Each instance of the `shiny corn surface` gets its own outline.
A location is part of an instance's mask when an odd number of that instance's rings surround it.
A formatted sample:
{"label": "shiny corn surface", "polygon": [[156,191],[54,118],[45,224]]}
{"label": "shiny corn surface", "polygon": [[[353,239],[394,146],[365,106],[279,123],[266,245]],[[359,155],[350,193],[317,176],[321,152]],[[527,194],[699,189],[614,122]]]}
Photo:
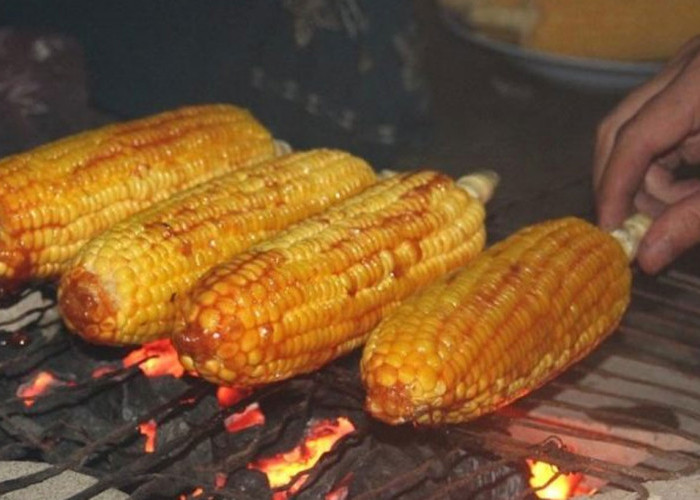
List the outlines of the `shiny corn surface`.
{"label": "shiny corn surface", "polygon": [[274,145],[271,136],[247,111],[228,105],[204,105],[184,108],[146,118],[108,126],[73,136],[0,160],[0,289],[9,290],[32,278],[53,278],[59,275],[68,261],[87,240],[128,216],[179,191],[244,165],[274,156]]}
{"label": "shiny corn surface", "polygon": [[362,160],[342,151],[316,150],[291,154],[236,171],[198,185],[129,218],[87,243],[80,251],[62,277],[59,289],[59,300],[62,314],[68,326],[89,341],[110,344],[135,344],[169,336],[175,327],[175,305],[179,297],[187,292],[196,279],[209,269],[295,222],[320,211],[326,207],[359,191],[376,180],[373,170]]}
{"label": "shiny corn surface", "polygon": [[464,422],[496,410],[535,389],[590,352],[617,326],[629,302],[631,277],[627,256],[613,237],[580,219],[565,218],[546,222],[523,229],[489,249],[460,271],[406,301],[380,324],[369,336],[361,361],[362,378],[367,390],[366,406],[374,417],[393,424],[410,421],[425,424]]}
{"label": "shiny corn surface", "polygon": [[196,285],[183,308],[187,325],[173,339],[185,367],[218,384],[253,387],[317,369],[329,361],[361,345],[367,334],[383,316],[413,291],[472,259],[482,249],[485,239],[483,206],[460,189],[450,178],[431,170],[389,177],[346,201],[281,233],[209,272]]}

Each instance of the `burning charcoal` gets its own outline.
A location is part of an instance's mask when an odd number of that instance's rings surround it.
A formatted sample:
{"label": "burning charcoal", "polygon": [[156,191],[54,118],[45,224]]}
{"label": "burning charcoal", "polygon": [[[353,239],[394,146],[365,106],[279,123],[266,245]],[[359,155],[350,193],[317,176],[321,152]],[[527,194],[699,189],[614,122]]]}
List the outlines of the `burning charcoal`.
{"label": "burning charcoal", "polygon": [[[176,460],[172,460],[167,469],[169,473],[178,475],[189,476],[209,483],[214,479],[210,477],[209,471],[210,467],[202,467],[202,464],[211,464],[213,460],[212,444],[209,439],[204,439],[189,450],[186,456],[179,456]],[[180,418],[162,423],[157,426],[156,443],[156,452],[160,451],[161,447],[170,442],[186,438],[192,433],[194,429]]]}
{"label": "burning charcoal", "polygon": [[0,347],[21,348],[27,346],[31,343],[32,339],[26,331],[21,330],[17,330],[12,332],[0,331]]}
{"label": "burning charcoal", "polygon": [[[242,499],[262,499],[273,497],[269,492],[268,481],[265,475],[257,470],[242,469],[234,472],[228,476],[225,488],[226,494],[231,496],[231,498]],[[268,492],[262,495],[261,492]]]}
{"label": "burning charcoal", "polygon": [[131,383],[124,385],[123,402],[124,404],[122,414],[125,419],[132,418],[143,413],[148,409],[171,400],[179,394],[186,388],[186,384],[182,381],[168,376],[155,378],[139,377],[133,378]]}
{"label": "burning charcoal", "polygon": [[508,498],[517,498],[527,489],[529,475],[525,467],[519,467],[504,464],[488,469],[484,468],[484,473],[478,470],[486,465],[494,461],[482,455],[468,457],[457,463],[450,474],[451,482],[455,482],[465,477],[469,476],[471,480],[466,483],[463,488],[454,491],[447,497],[456,500],[467,498],[475,500],[494,500]]}

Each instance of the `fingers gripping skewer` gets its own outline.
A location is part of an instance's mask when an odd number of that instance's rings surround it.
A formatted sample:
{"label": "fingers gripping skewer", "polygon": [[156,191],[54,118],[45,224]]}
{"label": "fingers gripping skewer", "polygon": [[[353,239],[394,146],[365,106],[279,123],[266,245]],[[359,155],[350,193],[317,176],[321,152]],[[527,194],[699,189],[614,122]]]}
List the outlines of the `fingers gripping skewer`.
{"label": "fingers gripping skewer", "polygon": [[620,243],[631,262],[635,259],[640,243],[653,221],[650,217],[644,214],[638,213],[633,215],[624,221],[621,227],[611,232],[611,235]]}

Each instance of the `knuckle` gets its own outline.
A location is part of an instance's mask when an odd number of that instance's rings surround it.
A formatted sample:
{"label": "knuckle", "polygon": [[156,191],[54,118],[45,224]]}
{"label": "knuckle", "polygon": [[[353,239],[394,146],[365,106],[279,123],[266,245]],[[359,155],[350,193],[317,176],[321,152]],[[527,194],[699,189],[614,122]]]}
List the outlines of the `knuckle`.
{"label": "knuckle", "polygon": [[623,147],[627,147],[636,146],[645,149],[652,147],[650,136],[644,133],[643,127],[640,127],[640,120],[638,116],[634,116],[619,127],[617,136],[619,144]]}
{"label": "knuckle", "polygon": [[598,125],[596,129],[596,140],[598,144],[600,144],[610,140],[611,137],[614,136],[617,126],[617,122],[616,115],[612,114],[603,119]]}

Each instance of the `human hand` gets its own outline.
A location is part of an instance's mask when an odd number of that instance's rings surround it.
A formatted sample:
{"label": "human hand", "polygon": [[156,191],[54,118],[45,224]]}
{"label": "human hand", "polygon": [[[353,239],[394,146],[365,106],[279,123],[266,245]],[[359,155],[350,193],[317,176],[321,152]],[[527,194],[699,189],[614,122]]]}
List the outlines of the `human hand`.
{"label": "human hand", "polygon": [[656,218],[639,247],[637,259],[643,270],[650,273],[658,272],[684,251],[700,241],[700,179],[676,180],[673,172],[680,164],[700,164],[700,37],[696,37],[685,45],[657,76],[631,93],[599,125],[594,160],[594,187],[600,226],[606,229],[618,227],[635,209]]}

